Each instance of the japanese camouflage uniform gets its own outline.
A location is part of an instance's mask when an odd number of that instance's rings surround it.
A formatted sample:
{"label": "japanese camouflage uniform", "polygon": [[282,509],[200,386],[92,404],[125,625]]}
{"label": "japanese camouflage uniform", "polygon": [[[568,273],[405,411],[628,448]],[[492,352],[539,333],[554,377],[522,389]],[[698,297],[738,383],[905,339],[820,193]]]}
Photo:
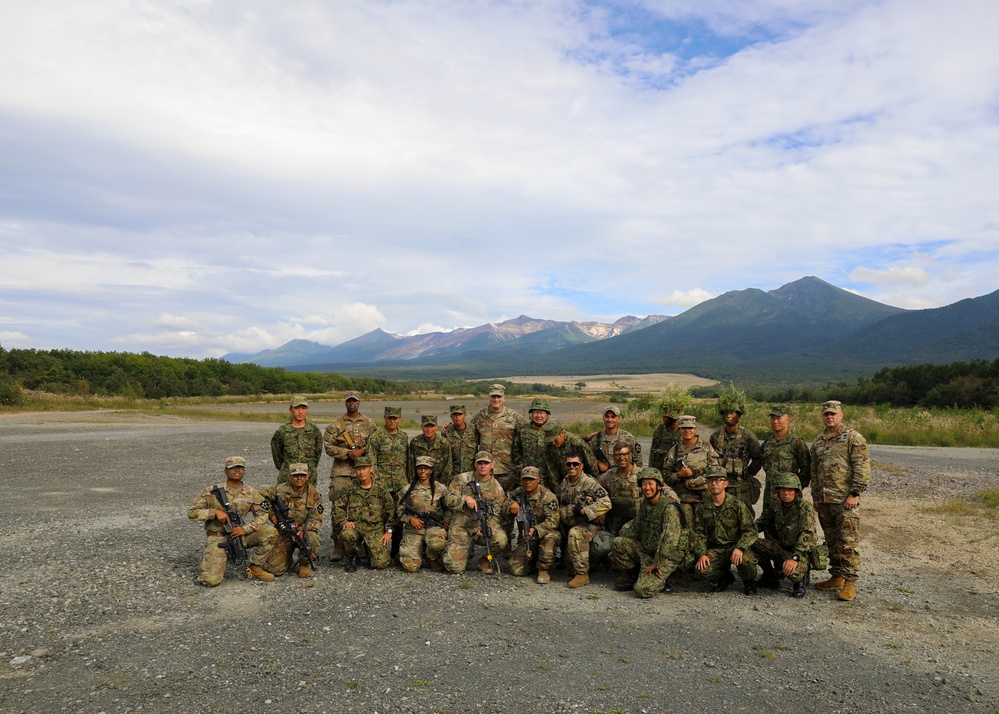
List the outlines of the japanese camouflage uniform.
{"label": "japanese camouflage uniform", "polygon": [[[263,500],[278,498],[288,505],[290,518],[294,520],[304,532],[314,553],[318,552],[320,544],[319,530],[323,520],[323,511],[322,500],[315,486],[306,482],[300,490],[296,490],[291,483],[275,485],[261,490],[260,494]],[[261,545],[250,559],[251,565],[256,565],[276,576],[283,575],[290,567],[295,548],[290,538],[279,533],[276,526],[268,519],[261,529]],[[271,507],[268,502],[265,506],[269,511]]]}
{"label": "japanese camouflage uniform", "polygon": [[[798,562],[794,572],[788,579],[793,583],[801,583],[808,573],[813,559],[813,550],[817,547],[816,534],[816,516],[812,505],[802,498],[800,484],[794,473],[775,473],[767,479],[780,483],[793,483],[796,487],[797,495],[792,503],[785,503],[778,498],[771,507],[764,509],[763,515],[757,520],[757,529],[765,535],[751,547],[759,559],[772,561],[774,569],[779,573],[785,561],[794,559]],[[791,477],[792,482],[782,481],[781,477]]]}
{"label": "japanese camouflage uniform", "polygon": [[432,441],[428,441],[422,432],[411,439],[409,446],[409,460],[408,465],[410,480],[415,474],[415,462],[418,457],[429,457],[433,459],[433,477],[436,482],[446,486],[450,484],[454,473],[452,463],[450,444],[441,433],[437,430]]}
{"label": "japanese camouflage uniform", "polygon": [[665,473],[664,465],[670,450],[681,441],[680,433],[677,428],[670,430],[665,424],[661,423],[656,428],[653,435],[650,451],[649,460],[649,465]]}
{"label": "japanese camouflage uniform", "polygon": [[521,467],[533,466],[540,471],[542,483],[545,483],[548,467],[546,454],[548,442],[546,434],[545,424],[539,427],[532,421],[528,421],[517,428],[515,436],[514,453],[514,462]]}
{"label": "japanese camouflage uniform", "polygon": [[[371,568],[380,569],[387,567],[390,561],[389,549],[380,541],[382,537],[392,525],[395,515],[395,506],[386,485],[373,481],[369,489],[362,488],[359,481],[355,479],[340,492],[333,506],[333,516],[339,530],[345,556],[362,556],[366,548]],[[356,525],[352,528],[345,528],[344,524],[350,520]]]}
{"label": "japanese camouflage uniform", "polygon": [[428,561],[433,562],[439,558],[447,542],[447,531],[442,527],[429,526],[424,522],[424,529],[417,529],[410,523],[414,515],[410,510],[420,513],[433,512],[444,517],[442,500],[447,490],[447,485],[433,482],[425,486],[416,480],[401,491],[397,513],[397,519],[404,524],[403,536],[399,551],[400,566],[407,572],[415,572],[420,569],[425,554]]}
{"label": "japanese camouflage uniform", "polygon": [[533,514],[535,534],[532,538],[532,552],[531,562],[527,564],[527,544],[519,534],[517,546],[508,560],[511,573],[517,576],[528,575],[531,564],[536,563],[538,570],[550,570],[554,562],[556,550],[562,537],[559,528],[559,506],[557,497],[543,485],[539,485],[533,496],[528,497],[521,486],[510,494],[506,508],[505,519],[511,523],[516,523],[515,518],[509,511],[509,504],[516,500],[526,499],[527,504]]}
{"label": "japanese camouflage uniform", "polygon": [[275,431],[271,441],[271,450],[273,462],[278,471],[277,483],[288,483],[288,470],[292,463],[305,463],[309,468],[308,484],[317,485],[317,468],[323,452],[323,433],[312,421],[307,420],[305,426],[298,428],[294,427],[290,421],[284,424]]}
{"label": "japanese camouflage uniform", "polygon": [[722,467],[728,474],[729,485],[726,490],[740,499],[751,509],[760,496],[762,485],[755,476],[762,467],[762,455],[760,443],[754,433],[739,425],[735,432],[729,433],[723,427],[710,436],[710,444],[718,455]]}
{"label": "japanese camouflage uniform", "polygon": [[474,457],[478,450],[477,445],[477,439],[474,427],[466,423],[465,429],[459,431],[451,424],[446,425],[443,431],[444,437],[450,445],[452,465],[453,473],[462,473],[474,469]]}
{"label": "japanese camouflage uniform", "polygon": [[765,439],[761,447],[762,457],[762,468],[766,472],[764,494],[764,510],[771,505],[777,505],[777,496],[773,477],[782,473],[792,473],[798,476],[802,490],[810,484],[810,463],[811,459],[808,446],[802,438],[790,432],[782,439],[775,439],[773,433]]}
{"label": "japanese camouflage uniform", "polygon": [[[463,573],[466,569],[468,557],[476,543],[485,544],[479,534],[480,526],[475,510],[469,508],[465,498],[474,495],[470,482],[476,479],[475,472],[467,472],[456,476],[450,485],[444,499],[445,507],[453,513],[447,543],[442,560],[447,570],[452,573]],[[491,476],[485,481],[479,481],[482,497],[492,509],[487,521],[492,532],[492,538],[489,542],[489,548],[494,557],[502,552],[508,544],[507,536],[502,526],[500,518],[506,503],[505,491],[497,478]]]}
{"label": "japanese camouflage uniform", "polygon": [[[562,482],[559,496],[560,512],[560,526],[563,536],[566,540],[566,553],[574,573],[580,575],[589,574],[589,554],[590,542],[600,529],[603,518],[611,509],[611,500],[605,489],[592,476],[583,473],[574,484],[567,476]],[[576,506],[582,506],[583,515],[576,515]]]}
{"label": "japanese camouflage uniform", "polygon": [[[225,510],[212,493],[213,488],[209,487],[202,491],[188,512],[188,519],[204,523],[206,534],[206,543],[199,571],[198,581],[209,587],[216,586],[223,580],[227,562],[227,551],[219,545],[225,543],[228,537],[223,523],[216,519],[216,510]],[[244,522],[243,526],[246,533],[243,537],[243,544],[248,550],[259,545],[261,541],[261,527],[266,521],[266,512],[261,506],[262,498],[255,489],[244,483],[235,488],[228,487],[226,481],[217,485],[225,492],[231,507],[238,511]]]}
{"label": "japanese camouflage uniform", "polygon": [[743,562],[737,567],[740,578],[746,583],[754,581],[757,573],[757,562],[752,550],[753,544],[757,541],[758,533],[752,512],[743,501],[726,492],[723,504],[717,507],[708,496],[696,507],[692,531],[691,548],[694,560],[706,554],[711,562],[704,571],[695,571],[695,577],[717,584],[724,574],[729,574],[731,567],[731,556],[734,549],[739,548],[743,553]]}
{"label": "japanese camouflage uniform", "polygon": [[410,478],[408,470],[408,437],[401,429],[394,434],[390,434],[382,427],[378,427],[368,439],[366,446],[366,456],[370,457],[374,468],[373,479],[382,484],[393,494],[398,494],[407,484]]}

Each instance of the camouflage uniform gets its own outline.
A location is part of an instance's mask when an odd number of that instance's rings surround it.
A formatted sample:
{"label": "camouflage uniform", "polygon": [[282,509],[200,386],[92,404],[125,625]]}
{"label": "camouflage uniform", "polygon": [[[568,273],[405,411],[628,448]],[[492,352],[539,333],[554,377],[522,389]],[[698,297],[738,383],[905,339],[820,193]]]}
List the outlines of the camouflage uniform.
{"label": "camouflage uniform", "polygon": [[[477,478],[474,472],[467,472],[459,475],[452,481],[444,498],[445,506],[453,512],[447,543],[443,557],[443,562],[448,572],[461,574],[465,571],[468,558],[474,546],[482,538],[478,535],[480,528],[480,524],[476,517],[476,511],[470,509],[465,501],[465,497],[474,495],[470,483]],[[489,542],[490,551],[495,556],[507,548],[508,540],[500,520],[506,501],[505,491],[496,477],[491,477],[487,480],[479,482],[483,499],[489,501],[492,508],[492,514],[488,516],[488,523],[492,531],[492,538]]]}
{"label": "camouflage uniform", "polygon": [[[259,491],[263,500],[279,498],[289,506],[289,515],[305,533],[313,552],[318,553],[320,544],[319,531],[322,524],[324,511],[321,498],[315,486],[306,482],[301,490],[296,490],[292,484],[278,484]],[[261,545],[251,558],[251,565],[256,565],[276,576],[282,575],[290,568],[294,547],[290,538],[280,534],[275,526],[268,520],[261,529]]]}
{"label": "camouflage uniform", "polygon": [[390,434],[384,427],[378,427],[368,439],[366,446],[366,455],[370,457],[374,468],[373,479],[382,484],[394,495],[399,493],[408,483],[410,478],[408,472],[408,436],[401,430],[394,434]]}
{"label": "camouflage uniform", "polygon": [[317,468],[323,452],[323,435],[319,428],[308,419],[303,427],[297,428],[289,421],[277,429],[271,440],[271,449],[273,462],[278,471],[277,483],[288,483],[288,468],[293,463],[304,463],[308,465],[309,471],[308,484],[317,485]]}
{"label": "camouflage uniform", "polygon": [[340,416],[326,427],[324,434],[325,452],[335,460],[331,468],[331,481],[329,497],[331,502],[335,501],[338,492],[354,478],[354,461],[347,456],[348,451],[357,448],[366,449],[367,440],[378,426],[371,418],[360,414],[354,419],[350,419],[345,415]]}
{"label": "camouflage uniform", "polygon": [[[790,503],[785,503],[779,499],[769,508],[765,509],[763,515],[757,520],[757,530],[764,532],[764,538],[757,540],[752,547],[754,552],[761,560],[772,561],[772,567],[779,572],[786,560],[797,559],[796,569],[789,579],[792,583],[801,583],[809,572],[812,552],[816,545],[816,516],[812,505],[803,499],[799,488],[796,499]],[[773,472],[774,480],[779,472]]]}
{"label": "camouflage uniform", "polygon": [[438,430],[432,441],[428,441],[422,433],[415,436],[410,440],[409,449],[408,472],[411,479],[415,474],[415,462],[417,457],[424,456],[432,458],[434,462],[433,477],[436,482],[446,486],[451,483],[454,474],[451,457],[451,446]]}
{"label": "camouflage uniform", "polygon": [[[447,542],[447,531],[443,528],[433,526],[418,530],[409,523],[414,514],[407,513],[407,508],[420,512],[434,511],[443,517],[443,505],[442,500],[448,487],[439,483],[424,485],[414,481],[401,492],[397,512],[397,520],[404,524],[402,541],[399,550],[399,565],[408,572],[415,572],[420,569],[425,552],[428,561],[433,562],[439,558]],[[431,485],[435,488],[431,492]]]}
{"label": "camouflage uniform", "polygon": [[754,582],[757,572],[757,562],[752,549],[753,544],[757,541],[758,535],[752,512],[743,501],[726,492],[725,499],[721,506],[716,506],[710,498],[706,498],[695,508],[691,548],[695,560],[704,555],[708,555],[710,562],[704,571],[695,571],[695,577],[717,584],[723,576],[730,572],[732,551],[737,548],[743,551],[743,562],[737,567],[740,578],[746,583]]}
{"label": "camouflage uniform", "polygon": [[633,435],[620,427],[615,434],[608,434],[605,429],[597,433],[589,442],[591,449],[595,454],[597,449],[601,449],[610,460],[609,466],[613,466],[613,455],[615,446],[619,443],[626,443],[631,450],[633,463],[639,467],[643,466],[641,445]]}
{"label": "camouflage uniform", "polygon": [[656,427],[653,436],[650,451],[650,466],[659,470],[663,473],[665,473],[664,467],[666,459],[672,447],[681,442],[680,431],[676,428],[670,430],[665,424],[661,423]]}
{"label": "camouflage uniform", "polygon": [[583,471],[592,476],[598,475],[597,461],[588,443],[581,437],[566,431],[564,443],[560,448],[548,443],[546,447],[546,458],[548,466],[548,477],[543,483],[558,496],[561,488],[561,484],[567,475],[564,464],[566,456],[570,451],[578,451],[582,456],[584,467]]}
{"label": "camouflage uniform", "polygon": [[[213,486],[202,491],[188,512],[188,519],[205,523],[206,543],[199,571],[198,581],[209,587],[217,585],[223,580],[227,562],[227,551],[219,546],[225,543],[228,537],[225,531],[224,524],[216,519],[216,510],[223,510],[222,505],[212,494]],[[261,539],[260,529],[266,522],[266,511],[261,507],[262,499],[259,493],[248,484],[241,484],[235,488],[228,487],[226,481],[217,484],[227,495],[231,508],[235,508],[243,519],[246,535],[242,536],[244,546],[249,549],[259,546]],[[248,519],[247,514],[252,514],[252,518]]]}
{"label": "camouflage uniform", "polygon": [[[680,500],[687,524],[693,524],[695,506],[702,501],[706,488],[705,473],[720,468],[718,456],[710,444],[698,436],[693,444],[689,448],[680,443],[673,447],[667,456],[664,466],[663,475],[665,480],[675,491]],[[693,470],[693,476],[687,479],[681,479],[678,475],[677,462],[682,461]]]}
{"label": "camouflage uniform", "polygon": [[[589,574],[589,550],[590,542],[600,529],[603,518],[611,509],[611,500],[605,489],[591,476],[583,473],[574,484],[567,478],[562,481],[559,495],[560,511],[560,525],[563,537],[567,544],[564,550],[576,575]],[[577,516],[575,510],[577,505],[582,507],[583,515]]]}
{"label": "camouflage uniform", "polygon": [[462,473],[474,469],[474,458],[477,451],[477,438],[474,427],[467,424],[463,430],[459,431],[455,429],[453,424],[447,424],[443,430],[443,435],[450,445],[452,466],[453,473]]}
{"label": "camouflage uniform", "polygon": [[513,462],[513,447],[516,430],[523,422],[521,415],[508,407],[503,407],[500,412],[492,413],[487,406],[475,415],[471,425],[475,430],[478,449],[489,452],[494,460],[493,472],[503,486],[512,490],[518,485],[517,475],[519,472]]}
{"label": "camouflage uniform", "polygon": [[[367,489],[362,488],[358,480],[354,480],[346,488],[342,489],[333,506],[336,525],[339,531],[346,557],[363,555],[362,550],[366,548],[371,568],[381,569],[387,567],[390,561],[389,550],[381,541],[382,536],[391,528],[395,515],[395,507],[388,489],[382,484],[373,481],[371,488]],[[349,521],[355,522],[355,528],[344,528],[344,524]]]}
{"label": "camouflage uniform", "polygon": [[831,576],[855,580],[859,574],[860,560],[860,522],[859,509],[847,509],[843,503],[852,492],[862,494],[870,482],[870,457],[867,443],[863,436],[842,424],[836,434],[828,435],[824,431],[817,436],[811,445],[811,490],[829,552],[829,571]]}
{"label": "camouflage uniform", "polygon": [[710,443],[718,455],[723,469],[729,474],[729,485],[726,490],[731,494],[742,500],[751,510],[759,497],[762,486],[755,476],[762,467],[762,455],[760,443],[754,433],[739,425],[735,432],[729,433],[723,427],[710,436]]}
{"label": "camouflage uniform", "polygon": [[[685,567],[690,563],[689,544],[689,531],[683,520],[679,504],[662,491],[660,497],[655,505],[643,498],[637,517],[629,535],[615,538],[612,545],[612,565],[617,570],[626,571],[637,567],[641,571],[632,589],[639,598],[648,598],[663,590],[667,579],[676,569]],[[644,569],[653,565],[659,572],[645,573]]]}
{"label": "camouflage uniform", "polygon": [[765,439],[761,447],[762,457],[762,467],[766,474],[763,505],[764,509],[772,505],[777,505],[778,501],[772,476],[782,473],[792,473],[798,476],[802,488],[808,487],[810,480],[810,465],[811,459],[808,446],[799,436],[790,432],[782,439],[777,441],[772,434]]}
{"label": "camouflage uniform", "polygon": [[513,453],[515,462],[519,467],[532,466],[538,468],[541,474],[542,482],[546,479],[548,465],[546,455],[548,441],[546,435],[545,424],[539,427],[531,420],[518,426],[516,430]]}
{"label": "camouflage uniform", "polygon": [[602,529],[591,542],[590,551],[591,561],[597,562],[610,556],[613,539],[619,535],[629,536],[628,529],[621,530],[634,519],[644,498],[639,487],[638,479],[641,468],[632,464],[630,472],[626,475],[620,472],[619,467],[614,467],[597,477],[597,481],[607,492],[611,500],[612,507],[605,517]]}
{"label": "camouflage uniform", "polygon": [[509,511],[510,504],[516,500],[526,498],[528,505],[533,513],[535,534],[532,538],[533,555],[530,563],[526,563],[526,543],[523,538],[519,538],[517,547],[508,559],[511,573],[516,576],[527,575],[531,564],[535,562],[539,570],[550,570],[554,562],[556,549],[560,542],[561,536],[559,528],[559,509],[558,498],[543,485],[539,485],[533,496],[527,498],[522,486],[511,493],[505,509],[504,518],[507,522],[515,524],[515,517]]}

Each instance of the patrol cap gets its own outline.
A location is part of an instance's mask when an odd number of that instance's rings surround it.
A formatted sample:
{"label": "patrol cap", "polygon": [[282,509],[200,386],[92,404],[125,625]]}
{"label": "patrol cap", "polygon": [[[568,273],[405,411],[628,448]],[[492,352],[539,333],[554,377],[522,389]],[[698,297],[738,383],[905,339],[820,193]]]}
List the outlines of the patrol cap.
{"label": "patrol cap", "polygon": [[769,415],[778,417],[791,414],[789,407],[782,405],[773,405],[770,410]]}
{"label": "patrol cap", "polygon": [[520,476],[521,480],[528,479],[540,479],[540,472],[538,468],[532,466],[528,466],[523,468]]}
{"label": "patrol cap", "polygon": [[360,401],[360,392],[355,390],[350,390],[345,393],[344,397],[344,401],[347,401],[351,399],[355,400]]}
{"label": "patrol cap", "polygon": [[225,469],[227,470],[235,467],[240,466],[245,468],[246,464],[244,457],[232,456],[225,459]]}
{"label": "patrol cap", "polygon": [[834,400],[830,400],[822,403],[822,414],[831,413],[842,413],[842,405],[840,401]]}
{"label": "patrol cap", "polygon": [[368,456],[359,456],[354,461],[354,468],[369,467],[374,467],[373,459]]}
{"label": "patrol cap", "polygon": [[728,480],[728,475],[726,471],[719,469],[713,469],[706,474],[705,479],[708,481],[720,479]]}
{"label": "patrol cap", "polygon": [[494,384],[490,386],[489,396],[501,396],[505,395],[506,386],[500,384]]}
{"label": "patrol cap", "polygon": [[696,427],[697,426],[695,417],[690,415],[681,415],[678,419],[678,428]]}
{"label": "patrol cap", "polygon": [[474,461],[477,462],[475,463],[484,461],[492,463],[493,462],[493,458],[489,452],[484,450],[476,453]]}
{"label": "patrol cap", "polygon": [[427,456],[420,456],[415,458],[415,466],[418,467],[422,466],[427,467],[432,469],[434,465],[434,458]]}
{"label": "patrol cap", "polygon": [[395,406],[386,406],[384,409],[384,417],[401,417],[401,407]]}
{"label": "patrol cap", "polygon": [[437,425],[438,421],[436,415],[423,415],[421,419],[421,425]]}
{"label": "patrol cap", "polygon": [[292,398],[290,405],[291,408],[302,406],[308,406],[309,404],[308,399],[301,395],[297,395]]}
{"label": "patrol cap", "polygon": [[535,398],[531,403],[528,412],[537,411],[543,411],[551,413],[550,403],[548,399],[544,398]]}
{"label": "patrol cap", "polygon": [[549,420],[544,426],[543,431],[545,440],[549,443],[553,441],[562,433],[563,429],[562,425],[556,421]]}
{"label": "patrol cap", "polygon": [[606,415],[608,412],[612,412],[617,416],[621,416],[621,410],[619,406],[613,405],[609,405],[602,411],[602,415]]}
{"label": "patrol cap", "polygon": [[451,405],[449,412],[451,414],[467,414],[466,408],[464,404],[455,403]]}
{"label": "patrol cap", "polygon": [[298,462],[290,464],[289,469],[289,475],[309,475],[309,469],[307,463]]}

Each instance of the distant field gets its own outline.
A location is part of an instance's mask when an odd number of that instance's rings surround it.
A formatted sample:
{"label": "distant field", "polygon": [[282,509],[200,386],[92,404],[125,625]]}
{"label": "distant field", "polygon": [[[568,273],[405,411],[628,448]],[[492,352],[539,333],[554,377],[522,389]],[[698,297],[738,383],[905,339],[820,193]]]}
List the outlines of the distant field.
{"label": "distant field", "polygon": [[[542,383],[574,389],[577,382],[585,382],[586,386],[581,389],[582,393],[594,393],[612,390],[626,390],[630,392],[661,393],[665,387],[671,383],[681,387],[711,386],[718,383],[717,380],[707,379],[688,374],[658,373],[643,374],[563,375],[516,376],[494,378],[519,383]],[[469,380],[473,381],[489,381],[487,380]]]}

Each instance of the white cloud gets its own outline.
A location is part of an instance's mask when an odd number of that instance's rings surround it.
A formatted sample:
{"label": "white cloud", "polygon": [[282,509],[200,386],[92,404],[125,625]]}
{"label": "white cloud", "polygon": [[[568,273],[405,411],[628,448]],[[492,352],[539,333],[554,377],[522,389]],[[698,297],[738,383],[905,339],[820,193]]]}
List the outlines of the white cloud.
{"label": "white cloud", "polygon": [[901,285],[916,287],[921,287],[930,282],[931,278],[928,272],[922,268],[916,267],[893,267],[885,269],[872,269],[864,267],[858,267],[853,270],[850,275],[851,280],[860,282],[894,286]]}
{"label": "white cloud", "polygon": [[670,295],[659,300],[658,304],[665,306],[675,306],[683,308],[689,308],[714,297],[713,294],[700,288],[693,288],[685,291],[675,290]]}
{"label": "white cloud", "polygon": [[0,345],[6,349],[17,348],[27,348],[36,346],[34,342],[25,333],[18,331],[0,331]]}
{"label": "white cloud", "polygon": [[405,333],[407,336],[411,336],[434,333],[445,333],[453,331],[455,327],[447,328],[439,325],[426,323],[420,325],[416,328]]}

